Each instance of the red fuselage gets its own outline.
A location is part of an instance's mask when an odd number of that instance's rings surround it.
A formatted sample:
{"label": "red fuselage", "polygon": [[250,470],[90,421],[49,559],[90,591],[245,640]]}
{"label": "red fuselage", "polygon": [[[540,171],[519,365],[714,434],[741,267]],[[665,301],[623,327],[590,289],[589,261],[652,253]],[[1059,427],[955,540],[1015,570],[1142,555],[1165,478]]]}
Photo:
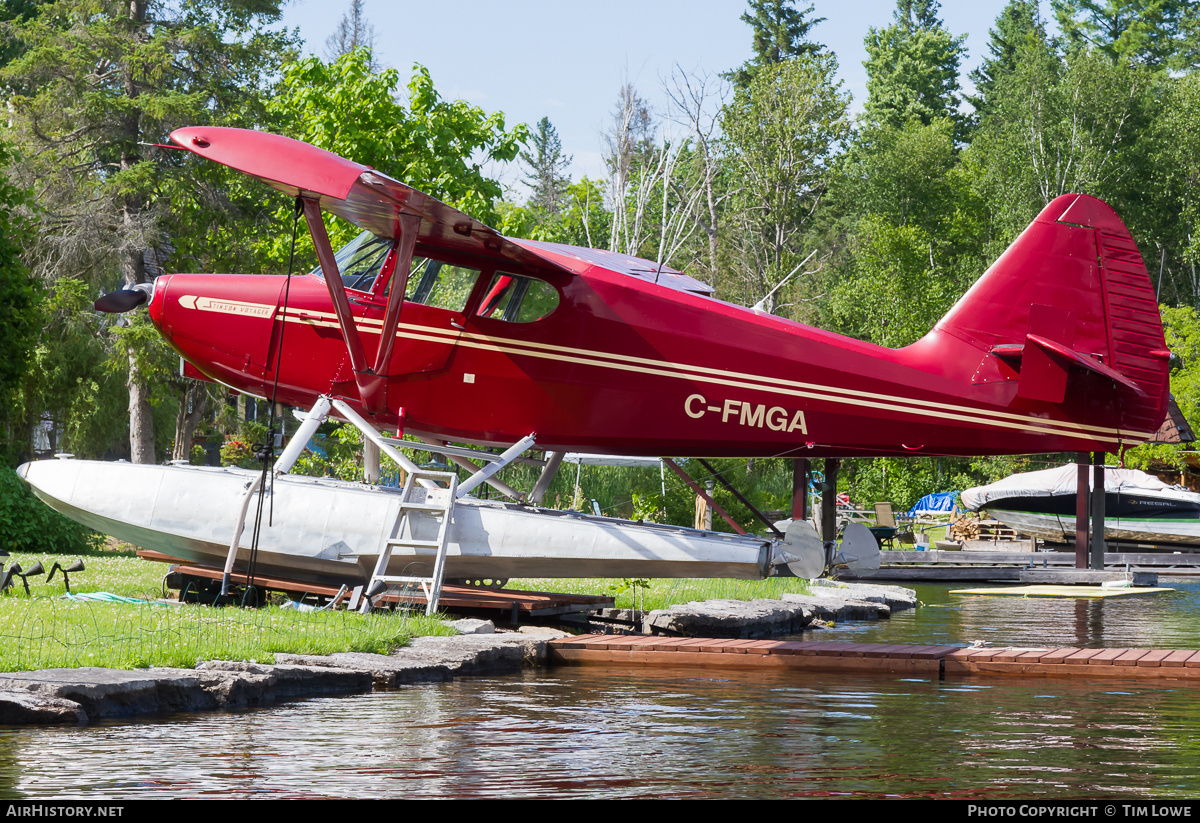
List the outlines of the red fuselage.
{"label": "red fuselage", "polygon": [[[1139,405],[1123,399],[1128,390],[1091,371],[1072,371],[1065,399],[1060,403],[1017,397],[1019,364],[989,351],[989,345],[1023,336],[1029,317],[1000,318],[994,339],[941,328],[904,350],[887,349],[651,282],[543,250],[546,268],[497,263],[439,252],[447,264],[480,272],[446,308],[410,299],[404,303],[386,380],[386,411],[367,416],[384,429],[403,425],[406,431],[462,442],[508,445],[533,431],[541,448],[639,455],[750,456],[955,455],[1110,450],[1147,439],[1162,419],[1153,402]],[[284,307],[286,277],[176,274],[158,279],[150,308],[151,317],[172,346],[206,376],[248,393],[307,408],[322,392],[342,397],[361,408],[343,337],[322,275],[293,276]],[[369,363],[376,356],[391,275],[385,263],[378,275],[346,288]],[[541,309],[505,319],[496,304],[500,290],[515,278],[541,293]],[[1165,360],[1147,382],[1165,382]],[[410,293],[421,274],[414,268]]]}

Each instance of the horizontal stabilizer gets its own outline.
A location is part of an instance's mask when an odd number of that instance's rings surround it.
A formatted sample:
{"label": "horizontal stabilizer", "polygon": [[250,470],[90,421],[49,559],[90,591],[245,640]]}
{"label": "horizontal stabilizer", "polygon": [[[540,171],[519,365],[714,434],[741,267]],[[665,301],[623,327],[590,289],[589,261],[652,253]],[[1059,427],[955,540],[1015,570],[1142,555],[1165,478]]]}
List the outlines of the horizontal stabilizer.
{"label": "horizontal stabilizer", "polygon": [[1148,397],[1147,393],[1137,384],[1091,355],[1078,352],[1059,342],[1039,335],[1028,334],[1024,345],[1007,344],[992,346],[991,353],[1011,361],[1019,361],[1020,380],[1017,393],[1019,397],[1061,404],[1064,398],[1068,373],[1071,368],[1077,368],[1104,376],[1129,389],[1142,398]]}

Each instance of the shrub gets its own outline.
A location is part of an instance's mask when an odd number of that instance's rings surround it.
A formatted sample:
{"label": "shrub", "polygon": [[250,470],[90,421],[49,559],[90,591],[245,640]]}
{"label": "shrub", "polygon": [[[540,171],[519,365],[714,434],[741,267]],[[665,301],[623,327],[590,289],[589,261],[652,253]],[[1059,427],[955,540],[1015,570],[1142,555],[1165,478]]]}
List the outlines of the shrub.
{"label": "shrub", "polygon": [[77,554],[98,551],[103,542],[103,536],[63,516],[36,498],[29,486],[10,468],[0,468],[0,547],[10,552],[17,551],[43,553]]}

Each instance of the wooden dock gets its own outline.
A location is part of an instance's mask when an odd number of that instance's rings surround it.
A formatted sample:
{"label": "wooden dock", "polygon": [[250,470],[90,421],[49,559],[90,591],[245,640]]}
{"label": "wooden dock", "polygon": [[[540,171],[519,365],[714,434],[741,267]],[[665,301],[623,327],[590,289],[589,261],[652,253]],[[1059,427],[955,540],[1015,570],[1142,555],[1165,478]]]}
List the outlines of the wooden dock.
{"label": "wooden dock", "polygon": [[[485,615],[496,621],[517,624],[521,619],[554,617],[570,614],[588,614],[614,605],[613,596],[603,596],[537,592],[448,584],[443,586],[438,606],[445,611]],[[209,567],[189,565],[160,553],[143,550],[137,554],[145,559],[174,564],[165,585],[178,591],[199,580],[209,585],[209,593],[222,580],[223,570]],[[254,585],[268,591],[279,591],[296,600],[316,599],[327,600],[337,595],[338,588],[275,578],[255,576]],[[426,602],[423,594],[415,588],[412,594],[404,598],[409,606],[423,610]],[[230,577],[236,585],[247,585],[248,581],[244,574],[235,573]]]}
{"label": "wooden dock", "polygon": [[966,648],[955,646],[932,646],[815,642],[585,635],[552,641],[549,647],[549,660],[557,664],[624,666],[693,666],[746,669],[800,669],[812,671],[902,674],[934,678],[981,675],[1012,675],[1061,678],[1128,678],[1157,681],[1189,681],[1200,685],[1200,650],[1178,650],[1047,648]]}
{"label": "wooden dock", "polygon": [[1019,541],[1024,545],[1021,549],[955,550],[936,549],[924,550],[885,550],[881,552],[881,570],[860,574],[846,571],[839,574],[843,579],[864,581],[953,582],[987,581],[991,582],[1060,584],[1081,583],[1098,584],[1102,581],[1124,579],[1128,568],[1135,576],[1137,585],[1154,586],[1158,576],[1187,577],[1200,575],[1200,554],[1186,549],[1177,552],[1165,551],[1109,552],[1104,555],[1105,570],[1076,570],[1074,553],[1066,551],[1029,551],[1026,541]]}

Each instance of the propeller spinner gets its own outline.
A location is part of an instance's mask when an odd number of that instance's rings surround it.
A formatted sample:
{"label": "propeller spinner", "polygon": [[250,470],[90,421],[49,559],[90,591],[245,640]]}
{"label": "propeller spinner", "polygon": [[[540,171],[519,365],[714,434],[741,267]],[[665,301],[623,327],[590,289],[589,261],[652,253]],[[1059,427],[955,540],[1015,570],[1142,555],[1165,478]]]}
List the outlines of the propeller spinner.
{"label": "propeller spinner", "polygon": [[107,293],[94,302],[94,308],[100,311],[108,313],[125,313],[149,302],[153,295],[153,284],[140,284],[132,288],[119,290]]}

